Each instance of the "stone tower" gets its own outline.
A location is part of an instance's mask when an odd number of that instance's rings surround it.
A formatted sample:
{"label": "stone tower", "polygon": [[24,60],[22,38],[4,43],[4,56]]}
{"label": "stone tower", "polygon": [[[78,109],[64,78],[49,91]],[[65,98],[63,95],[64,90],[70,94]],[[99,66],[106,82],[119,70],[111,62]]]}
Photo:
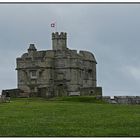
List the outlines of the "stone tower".
{"label": "stone tower", "polygon": [[37,50],[34,44],[30,44],[26,54],[25,52],[20,58],[17,58],[17,64],[18,84],[18,88],[24,91],[24,93],[28,93],[26,95],[30,96],[34,96],[49,97],[56,96],[85,95],[102,95],[102,89],[101,87],[97,87],[96,70],[96,64],[97,64],[96,60],[94,56],[91,52],[85,51],[79,51],[79,53],[75,50],[70,50],[67,46],[67,35],[64,31],[60,33],[56,32],[52,34],[52,50],[38,51]]}
{"label": "stone tower", "polygon": [[53,50],[63,50],[67,49],[67,33],[61,32],[60,35],[57,31],[56,33],[52,33],[52,46]]}

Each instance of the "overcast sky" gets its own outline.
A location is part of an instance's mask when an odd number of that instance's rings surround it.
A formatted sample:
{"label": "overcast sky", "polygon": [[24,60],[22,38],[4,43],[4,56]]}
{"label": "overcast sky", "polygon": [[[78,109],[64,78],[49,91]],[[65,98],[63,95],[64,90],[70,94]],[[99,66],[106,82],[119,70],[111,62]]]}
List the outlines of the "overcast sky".
{"label": "overcast sky", "polygon": [[51,33],[53,30],[50,26],[51,22],[56,21],[57,23],[57,31],[62,31],[67,32],[68,36],[68,47],[71,49],[84,50],[91,51],[95,55],[97,62],[97,82],[98,86],[102,86],[103,90],[103,95],[133,95],[131,96],[140,95],[140,4],[0,4],[0,92],[2,89],[17,88],[16,62],[16,58],[21,56],[23,53],[27,52],[30,43],[35,43],[38,50],[44,50],[51,49]]}

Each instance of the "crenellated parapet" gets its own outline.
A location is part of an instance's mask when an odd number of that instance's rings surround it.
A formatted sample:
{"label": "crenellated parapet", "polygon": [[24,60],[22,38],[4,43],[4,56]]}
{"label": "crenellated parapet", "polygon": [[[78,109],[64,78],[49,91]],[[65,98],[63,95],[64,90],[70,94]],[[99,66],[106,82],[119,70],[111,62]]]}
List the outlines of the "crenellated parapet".
{"label": "crenellated parapet", "polygon": [[52,40],[57,39],[62,39],[66,40],[67,38],[67,33],[63,32],[60,33],[56,32],[54,33],[52,33]]}
{"label": "crenellated parapet", "polygon": [[67,33],[63,32],[60,33],[56,32],[54,33],[52,33],[52,44],[53,50],[65,50],[67,47]]}

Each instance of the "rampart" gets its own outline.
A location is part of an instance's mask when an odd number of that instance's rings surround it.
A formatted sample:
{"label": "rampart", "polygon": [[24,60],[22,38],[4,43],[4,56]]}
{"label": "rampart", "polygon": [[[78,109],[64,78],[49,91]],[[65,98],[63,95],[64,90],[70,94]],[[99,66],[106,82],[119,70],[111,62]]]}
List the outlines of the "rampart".
{"label": "rampart", "polygon": [[103,100],[109,103],[116,104],[140,104],[140,96],[112,96],[114,97],[107,96],[103,96],[102,99]]}

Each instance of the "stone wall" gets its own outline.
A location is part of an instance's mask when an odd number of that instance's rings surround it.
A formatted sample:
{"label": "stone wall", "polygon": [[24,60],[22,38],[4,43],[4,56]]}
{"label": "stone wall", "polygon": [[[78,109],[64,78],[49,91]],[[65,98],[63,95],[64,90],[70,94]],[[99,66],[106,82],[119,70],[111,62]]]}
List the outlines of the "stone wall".
{"label": "stone wall", "polygon": [[26,92],[25,94],[22,90],[18,89],[5,89],[7,90],[2,90],[2,96],[6,96],[6,93],[8,93],[10,97],[20,97],[24,95],[25,95],[26,98]]}
{"label": "stone wall", "polygon": [[100,87],[90,87],[88,88],[81,88],[80,91],[80,95],[83,96],[101,96],[102,98],[102,88]]}
{"label": "stone wall", "polygon": [[107,96],[103,96],[102,99],[107,102],[109,103],[118,104],[140,104],[140,96],[112,96],[114,97]]}

